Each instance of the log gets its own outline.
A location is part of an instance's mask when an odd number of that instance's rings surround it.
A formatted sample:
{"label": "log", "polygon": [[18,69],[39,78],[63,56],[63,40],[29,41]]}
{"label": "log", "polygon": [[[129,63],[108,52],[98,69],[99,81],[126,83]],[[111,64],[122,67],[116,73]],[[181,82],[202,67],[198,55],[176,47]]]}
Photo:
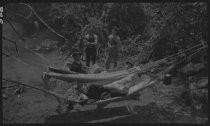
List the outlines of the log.
{"label": "log", "polygon": [[48,67],[48,70],[52,72],[64,74],[76,74],[76,72],[65,70],[55,68],[51,67]]}

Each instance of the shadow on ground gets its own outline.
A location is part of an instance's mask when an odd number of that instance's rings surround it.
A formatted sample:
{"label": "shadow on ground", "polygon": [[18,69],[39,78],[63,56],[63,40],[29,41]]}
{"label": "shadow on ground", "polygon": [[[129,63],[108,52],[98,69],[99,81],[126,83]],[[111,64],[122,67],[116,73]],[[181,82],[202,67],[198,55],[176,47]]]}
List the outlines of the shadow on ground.
{"label": "shadow on ground", "polygon": [[129,114],[125,106],[124,107],[106,108],[105,108],[101,110],[92,110],[76,112],[62,114],[60,115],[55,115],[45,118],[45,122],[48,123],[72,123],[91,122],[99,122],[118,123],[180,123],[175,121],[175,120],[179,120],[181,122],[190,123],[194,123],[192,117],[188,117],[177,115],[171,112],[169,112],[162,108],[157,107],[154,103],[144,106],[137,106],[133,109],[139,113],[134,115]]}

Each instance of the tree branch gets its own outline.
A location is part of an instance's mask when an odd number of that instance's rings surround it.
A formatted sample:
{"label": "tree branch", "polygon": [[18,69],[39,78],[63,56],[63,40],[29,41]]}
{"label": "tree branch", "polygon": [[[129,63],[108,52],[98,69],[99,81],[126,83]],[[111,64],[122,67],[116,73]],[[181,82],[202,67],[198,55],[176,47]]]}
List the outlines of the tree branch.
{"label": "tree branch", "polygon": [[24,41],[26,40],[20,35],[12,24],[5,15],[6,22],[7,21],[9,23],[12,28],[16,33],[18,36],[19,37]]}
{"label": "tree branch", "polygon": [[18,49],[16,42],[9,39],[3,36],[2,37],[3,39],[13,43],[15,44],[15,48],[18,55],[19,54]]}

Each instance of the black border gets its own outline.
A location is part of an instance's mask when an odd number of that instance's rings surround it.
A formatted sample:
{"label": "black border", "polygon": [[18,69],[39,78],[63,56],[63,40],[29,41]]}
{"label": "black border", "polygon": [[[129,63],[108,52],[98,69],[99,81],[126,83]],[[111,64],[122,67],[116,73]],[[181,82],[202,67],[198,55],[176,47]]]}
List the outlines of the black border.
{"label": "black border", "polygon": [[[120,0],[122,1],[116,0],[1,0],[0,3],[0,7],[1,7],[9,3],[17,3],[22,2],[29,3],[34,2],[32,3],[37,3],[44,2],[42,3],[51,2],[127,2],[137,2],[148,3],[169,2],[180,2],[184,3],[191,2],[207,2],[209,7],[209,1],[210,0]],[[176,125],[203,125],[205,126],[209,124],[190,124],[182,123],[184,124],[168,123],[156,123],[152,124],[148,123],[133,123],[135,124],[129,123],[95,123],[88,124],[80,123],[72,123],[68,124],[62,123],[61,122],[62,125],[66,125],[70,126],[70,124],[73,125],[71,126],[78,125],[89,125],[93,126],[98,125],[107,125],[111,126],[116,125],[129,125],[127,126],[136,125],[134,126],[141,125]],[[2,96],[1,98],[1,102],[2,124],[5,125],[11,125],[11,124],[3,124],[3,110]],[[44,124],[37,124],[40,125],[60,125],[61,124],[60,123],[51,124],[47,124],[48,123]],[[2,32],[3,28],[1,24],[0,27],[1,31],[1,39],[2,37]],[[208,12],[208,16],[210,15],[209,10],[209,8],[208,8],[207,7]],[[14,124],[16,125],[26,125],[28,124]],[[1,44],[0,45],[2,50],[2,38],[1,40]],[[209,18],[208,20],[208,28],[209,26]],[[5,15],[5,11],[4,10],[3,15]],[[3,60],[2,59],[2,55],[1,56],[1,60]],[[1,79],[2,77],[2,72],[1,74]],[[1,66],[2,64],[2,62],[3,61],[1,61]],[[2,94],[2,89],[1,92]]]}

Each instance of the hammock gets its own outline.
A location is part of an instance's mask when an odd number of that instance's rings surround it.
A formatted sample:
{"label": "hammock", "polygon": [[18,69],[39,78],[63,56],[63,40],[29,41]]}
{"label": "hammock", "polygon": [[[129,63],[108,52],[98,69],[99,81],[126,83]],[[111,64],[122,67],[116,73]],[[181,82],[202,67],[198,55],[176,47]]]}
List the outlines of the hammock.
{"label": "hammock", "polygon": [[118,80],[127,76],[130,74],[134,73],[138,73],[137,72],[141,74],[151,70],[153,68],[159,65],[163,64],[167,64],[167,61],[162,59],[151,63],[144,64],[146,65],[138,66],[134,67],[127,70],[124,70],[112,72],[103,73],[95,74],[79,74],[81,73],[74,74],[70,74],[56,73],[51,71],[49,72],[44,72],[44,74],[50,77],[61,80],[69,82],[73,82],[75,81],[83,83],[85,82],[86,83],[91,82],[104,81],[108,80],[112,82],[113,81]]}
{"label": "hammock", "polygon": [[48,76],[61,80],[69,82],[71,82],[75,81],[85,83],[83,82],[89,83],[87,82],[92,82],[108,80],[117,80],[122,78],[130,74],[128,71],[124,70],[122,71],[112,72],[108,73],[92,74],[82,74],[78,73],[74,74],[66,74],[50,72],[46,73],[45,71],[44,74],[46,74]]}

